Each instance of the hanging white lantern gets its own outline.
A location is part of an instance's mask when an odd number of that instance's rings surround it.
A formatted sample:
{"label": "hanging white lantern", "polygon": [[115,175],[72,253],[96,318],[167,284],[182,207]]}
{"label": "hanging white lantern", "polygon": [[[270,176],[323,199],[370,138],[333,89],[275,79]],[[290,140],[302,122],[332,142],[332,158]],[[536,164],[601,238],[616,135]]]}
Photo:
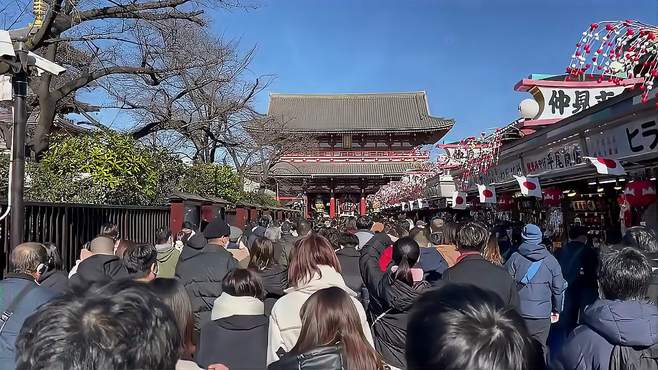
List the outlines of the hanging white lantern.
{"label": "hanging white lantern", "polygon": [[531,98],[523,100],[519,105],[518,109],[522,118],[528,119],[532,119],[536,117],[539,113],[540,108],[538,102]]}

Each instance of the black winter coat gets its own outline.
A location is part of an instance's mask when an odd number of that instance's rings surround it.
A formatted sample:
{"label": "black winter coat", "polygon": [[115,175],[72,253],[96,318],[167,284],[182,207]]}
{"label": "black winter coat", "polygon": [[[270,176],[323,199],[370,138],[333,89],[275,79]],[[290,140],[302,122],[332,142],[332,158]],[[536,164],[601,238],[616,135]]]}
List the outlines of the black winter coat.
{"label": "black winter coat", "polygon": [[39,282],[40,286],[47,288],[57,293],[64,293],[68,289],[68,285],[69,281],[67,273],[61,270],[49,270],[44,274],[42,275]]}
{"label": "black winter coat", "polygon": [[361,289],[363,285],[363,279],[361,275],[359,263],[360,254],[361,253],[354,248],[347,247],[342,249],[337,250],[336,254],[340,263],[342,272],[341,273],[345,281],[346,285],[360,296],[361,294]]}
{"label": "black winter coat", "polygon": [[268,368],[270,370],[346,370],[347,368],[340,344],[333,346],[326,346],[317,348],[299,355],[291,355],[293,354],[284,355],[282,359],[271,364]]}
{"label": "black winter coat", "polygon": [[237,268],[237,262],[229,252],[220,246],[208,244],[202,234],[195,234],[187,243],[181,253],[176,269],[176,276],[184,286],[190,298],[194,315],[194,328],[197,336],[203,324],[210,320],[210,314],[215,299],[221,295],[222,289],[222,281],[229,272]]}
{"label": "black winter coat", "polygon": [[274,304],[279,298],[285,294],[284,291],[288,286],[288,282],[287,269],[279,265],[274,265],[261,271],[257,271],[257,273],[261,278],[266,295],[263,301],[265,306],[265,315],[269,316],[272,308]]}
{"label": "black winter coat", "polygon": [[279,260],[279,264],[287,267],[289,262],[289,257],[292,250],[295,244],[301,237],[296,237],[290,234],[282,234],[281,239],[277,243],[281,246],[282,254]]}
{"label": "black winter coat", "polygon": [[413,304],[423,291],[431,287],[427,281],[420,281],[411,286],[394,278],[393,274],[389,271],[382,273],[378,264],[379,258],[383,250],[392,243],[390,239],[385,233],[378,233],[361,249],[360,266],[363,280],[368,289],[369,295],[369,303],[368,312],[372,325],[372,332],[376,350],[382,355],[386,363],[398,368],[405,368],[406,364],[404,356],[405,352],[406,333],[408,314]]}
{"label": "black winter coat", "polygon": [[205,369],[209,364],[220,363],[225,365],[232,370],[243,370],[264,369],[267,361],[266,357],[268,336],[268,318],[263,315],[235,315],[208,322],[202,327],[200,340],[195,358],[198,365]]}
{"label": "black winter coat", "polygon": [[519,296],[516,284],[509,273],[504,269],[485,260],[480,254],[476,255],[468,255],[455,265],[444,272],[442,279],[445,282],[450,282],[471,284],[483,289],[489,290],[497,294],[502,300],[507,305],[514,308],[518,311],[520,306]]}
{"label": "black winter coat", "polygon": [[91,256],[80,262],[78,266],[77,271],[69,280],[69,287],[76,289],[85,289],[94,283],[106,283],[111,281],[130,277],[128,272],[120,258],[113,255],[107,255],[97,254]]}

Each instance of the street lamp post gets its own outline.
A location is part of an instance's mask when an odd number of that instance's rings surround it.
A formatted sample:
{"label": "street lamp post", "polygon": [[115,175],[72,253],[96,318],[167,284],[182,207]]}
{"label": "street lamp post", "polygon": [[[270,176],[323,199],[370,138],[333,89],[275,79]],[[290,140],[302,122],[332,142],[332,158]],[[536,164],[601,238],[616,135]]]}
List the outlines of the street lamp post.
{"label": "street lamp post", "polygon": [[[23,242],[24,228],[24,186],[25,164],[25,143],[27,116],[25,100],[27,96],[28,76],[27,65],[21,63],[20,70],[14,72],[12,78],[12,83],[14,98],[13,126],[12,145],[12,163],[10,196],[11,200],[10,209],[11,214],[10,225],[10,237],[12,249]],[[20,46],[16,53],[19,60],[25,60],[27,53]]]}

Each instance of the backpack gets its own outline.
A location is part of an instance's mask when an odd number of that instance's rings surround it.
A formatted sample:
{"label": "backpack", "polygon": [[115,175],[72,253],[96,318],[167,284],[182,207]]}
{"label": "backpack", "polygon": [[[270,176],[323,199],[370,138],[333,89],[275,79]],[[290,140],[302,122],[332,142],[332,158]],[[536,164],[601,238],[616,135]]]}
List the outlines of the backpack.
{"label": "backpack", "polygon": [[658,344],[644,349],[614,345],[611,356],[609,370],[658,370]]}

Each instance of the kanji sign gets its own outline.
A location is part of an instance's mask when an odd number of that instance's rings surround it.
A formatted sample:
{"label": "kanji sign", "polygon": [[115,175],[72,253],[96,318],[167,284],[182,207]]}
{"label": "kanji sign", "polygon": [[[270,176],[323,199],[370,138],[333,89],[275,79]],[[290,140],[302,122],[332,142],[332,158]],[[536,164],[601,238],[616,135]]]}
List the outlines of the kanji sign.
{"label": "kanji sign", "polygon": [[546,119],[563,118],[580,112],[587,109],[596,104],[609,99],[621,93],[626,88],[622,86],[595,88],[577,88],[545,87],[537,86],[538,95],[535,91],[535,98],[540,104],[540,115],[535,119]]}
{"label": "kanji sign", "polygon": [[646,118],[633,121],[590,136],[586,139],[590,156],[618,159],[633,155],[649,153],[658,150],[658,125],[656,119]]}
{"label": "kanji sign", "polygon": [[557,146],[551,147],[536,154],[527,154],[524,158],[525,173],[530,174],[537,174],[548,171],[565,169],[570,168],[583,162],[583,152],[579,141],[573,141]]}

